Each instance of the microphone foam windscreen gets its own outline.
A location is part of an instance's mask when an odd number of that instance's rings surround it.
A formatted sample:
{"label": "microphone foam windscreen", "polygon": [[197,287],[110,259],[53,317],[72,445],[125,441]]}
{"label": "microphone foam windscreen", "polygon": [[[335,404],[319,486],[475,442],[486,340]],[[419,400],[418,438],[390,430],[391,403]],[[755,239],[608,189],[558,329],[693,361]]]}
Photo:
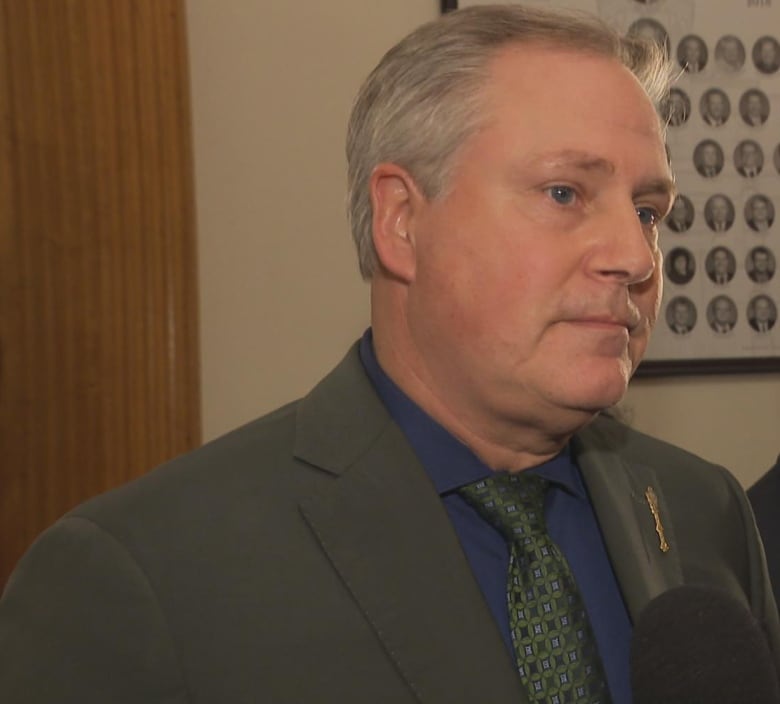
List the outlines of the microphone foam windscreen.
{"label": "microphone foam windscreen", "polygon": [[635,704],[780,704],[780,687],[774,662],[764,632],[750,612],[726,591],[711,587],[687,585],[671,589],[652,600],[640,615],[635,626],[631,649],[631,681]]}

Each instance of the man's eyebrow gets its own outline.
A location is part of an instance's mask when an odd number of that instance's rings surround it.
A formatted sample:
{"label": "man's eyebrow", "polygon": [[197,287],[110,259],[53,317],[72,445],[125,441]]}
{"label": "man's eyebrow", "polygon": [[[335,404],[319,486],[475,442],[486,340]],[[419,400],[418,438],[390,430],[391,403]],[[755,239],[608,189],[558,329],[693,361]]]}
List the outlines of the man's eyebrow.
{"label": "man's eyebrow", "polygon": [[671,200],[677,195],[677,188],[675,182],[670,178],[655,179],[641,185],[634,193],[634,197],[649,195],[659,195],[667,197]]}
{"label": "man's eyebrow", "polygon": [[[536,155],[532,159],[532,163],[544,164],[553,168],[562,167],[572,167],[586,171],[599,171],[611,176],[615,171],[615,165],[610,161],[581,150],[565,150],[560,152]],[[677,193],[677,188],[673,178],[657,178],[642,184],[636,189],[634,196],[659,195],[673,199]]]}
{"label": "man's eyebrow", "polygon": [[611,174],[615,172],[615,165],[610,161],[601,157],[597,157],[587,152],[578,150],[564,150],[559,152],[547,153],[534,155],[530,160],[532,164],[543,164],[552,167],[573,167],[588,171],[596,170]]}

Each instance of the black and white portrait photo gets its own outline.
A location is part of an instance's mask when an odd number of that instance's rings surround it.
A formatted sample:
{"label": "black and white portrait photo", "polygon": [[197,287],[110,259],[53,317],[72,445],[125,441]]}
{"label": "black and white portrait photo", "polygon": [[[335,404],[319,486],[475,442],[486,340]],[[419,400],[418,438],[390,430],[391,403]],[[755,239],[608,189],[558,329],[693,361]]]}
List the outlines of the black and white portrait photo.
{"label": "black and white portrait photo", "polygon": [[693,223],[695,215],[694,207],[690,199],[684,195],[678,194],[675,199],[671,209],[664,222],[668,228],[677,233],[682,233],[688,230]]}
{"label": "black and white portrait photo", "polygon": [[736,324],[738,316],[737,308],[734,302],[730,297],[723,295],[719,295],[712,299],[707,307],[707,317],[708,323],[713,331],[719,334],[725,334],[730,332]]}
{"label": "black and white portrait photo", "polygon": [[693,277],[695,273],[695,259],[693,254],[687,248],[679,247],[675,247],[665,256],[665,273],[668,280],[676,284],[687,284]]}
{"label": "black and white portrait photo", "polygon": [[704,208],[704,217],[707,224],[710,229],[715,232],[725,232],[729,230],[733,224],[735,219],[735,211],[734,206],[730,198],[721,192],[710,197],[706,202]]}
{"label": "black and white portrait photo", "polygon": [[677,59],[680,66],[688,73],[698,73],[706,66],[708,58],[708,51],[705,43],[703,39],[697,35],[689,34],[682,38],[679,43],[677,49]]}
{"label": "black and white portrait photo", "polygon": [[676,335],[685,335],[691,332],[696,325],[697,317],[697,313],[695,305],[690,298],[683,296],[678,296],[671,299],[667,305],[665,312],[665,318],[668,326]]}
{"label": "black and white portrait photo", "polygon": [[776,72],[780,66],[780,45],[775,37],[769,36],[761,36],[755,43],[752,50],[752,60],[757,70],[764,74],[771,74]]}
{"label": "black and white portrait photo", "polygon": [[775,325],[777,318],[777,309],[773,300],[767,295],[762,294],[752,298],[748,304],[747,311],[747,317],[749,325],[756,331],[760,333],[765,333],[770,331]]}
{"label": "black and white portrait photo", "polygon": [[748,254],[745,261],[745,267],[747,275],[754,283],[761,284],[770,282],[775,274],[776,263],[774,255],[770,249],[764,246],[758,246],[751,249]]}
{"label": "black and white portrait photo", "polygon": [[737,72],[744,66],[746,55],[745,48],[741,40],[736,35],[725,35],[718,40],[714,49],[715,64],[722,70],[729,73]]}
{"label": "black and white portrait photo", "polygon": [[718,175],[723,168],[724,162],[724,155],[721,147],[715,140],[707,139],[698,143],[694,150],[693,157],[693,162],[695,167],[699,174],[706,178],[712,178]]}
{"label": "black and white portrait photo", "polygon": [[760,174],[764,164],[764,157],[763,152],[760,146],[756,141],[750,140],[743,140],[737,144],[734,151],[733,158],[735,168],[739,174],[747,178],[754,178]]}
{"label": "black and white portrait photo", "polygon": [[700,110],[702,118],[707,124],[714,127],[718,127],[726,123],[730,115],[731,108],[729,100],[726,93],[722,90],[718,88],[713,88],[704,92],[700,100]]}
{"label": "black and white portrait photo", "polygon": [[678,88],[672,88],[669,93],[665,106],[666,118],[670,127],[679,127],[687,122],[691,113],[691,104],[689,96],[682,90]]}
{"label": "black and white portrait photo", "polygon": [[745,220],[748,226],[755,231],[762,232],[769,230],[774,222],[774,207],[772,202],[767,196],[759,194],[749,198],[745,205],[744,212]]}
{"label": "black and white portrait photo", "polygon": [[743,93],[740,99],[739,106],[739,112],[744,122],[749,126],[756,127],[763,125],[768,118],[770,111],[770,106],[768,97],[764,92],[758,89],[749,89]]}
{"label": "black and white portrait photo", "polygon": [[659,21],[651,18],[640,18],[631,24],[628,29],[628,34],[642,37],[654,42],[663,48],[668,57],[671,49],[671,46],[667,30]]}
{"label": "black and white portrait photo", "polygon": [[718,285],[723,285],[729,283],[732,279],[736,271],[736,260],[734,255],[731,250],[723,246],[718,246],[709,251],[705,260],[705,268],[707,275],[712,282]]}

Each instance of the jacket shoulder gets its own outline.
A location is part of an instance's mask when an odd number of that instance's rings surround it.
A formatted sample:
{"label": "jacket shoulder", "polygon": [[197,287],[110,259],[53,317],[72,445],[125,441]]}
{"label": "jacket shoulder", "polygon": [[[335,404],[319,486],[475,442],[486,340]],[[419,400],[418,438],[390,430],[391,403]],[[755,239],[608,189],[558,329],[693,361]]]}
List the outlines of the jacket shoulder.
{"label": "jacket shoulder", "polygon": [[68,513],[90,519],[98,519],[104,515],[109,516],[124,507],[131,508],[142,504],[146,506],[175,503],[191,499],[190,491],[195,490],[199,493],[208,493],[212,499],[234,487],[236,483],[281,465],[285,459],[289,462],[294,435],[295,413],[298,402],[293,402],[209,442],[198,448],[170,460],[129,482],[86,501]]}
{"label": "jacket shoulder", "polygon": [[579,440],[585,448],[601,451],[618,453],[625,462],[638,463],[651,466],[655,472],[663,476],[668,473],[679,473],[681,469],[686,473],[727,475],[731,478],[731,473],[723,466],[712,462],[680,447],[630,427],[623,422],[608,414],[602,414],[579,434]]}

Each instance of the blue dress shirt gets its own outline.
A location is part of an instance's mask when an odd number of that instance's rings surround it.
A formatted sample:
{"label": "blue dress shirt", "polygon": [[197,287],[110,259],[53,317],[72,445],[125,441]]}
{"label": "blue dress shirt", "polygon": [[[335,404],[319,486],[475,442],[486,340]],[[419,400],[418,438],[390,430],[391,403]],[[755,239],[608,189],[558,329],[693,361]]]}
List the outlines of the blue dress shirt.
{"label": "blue dress shirt", "polygon": [[[474,453],[429,416],[401,391],[380,367],[374,353],[370,328],[361,340],[360,355],[364,368],[393,419],[401,428],[441,497],[463,549],[514,661],[506,601],[506,582],[509,560],[508,548],[501,534],[479,515],[456,491],[460,487],[488,476],[493,472]],[[545,517],[548,531],[569,562],[586,606],[603,663],[614,704],[630,704],[629,654],[632,626],[597,523],[580,471],[567,449],[553,459],[527,471],[539,474],[550,482],[545,505]]]}

